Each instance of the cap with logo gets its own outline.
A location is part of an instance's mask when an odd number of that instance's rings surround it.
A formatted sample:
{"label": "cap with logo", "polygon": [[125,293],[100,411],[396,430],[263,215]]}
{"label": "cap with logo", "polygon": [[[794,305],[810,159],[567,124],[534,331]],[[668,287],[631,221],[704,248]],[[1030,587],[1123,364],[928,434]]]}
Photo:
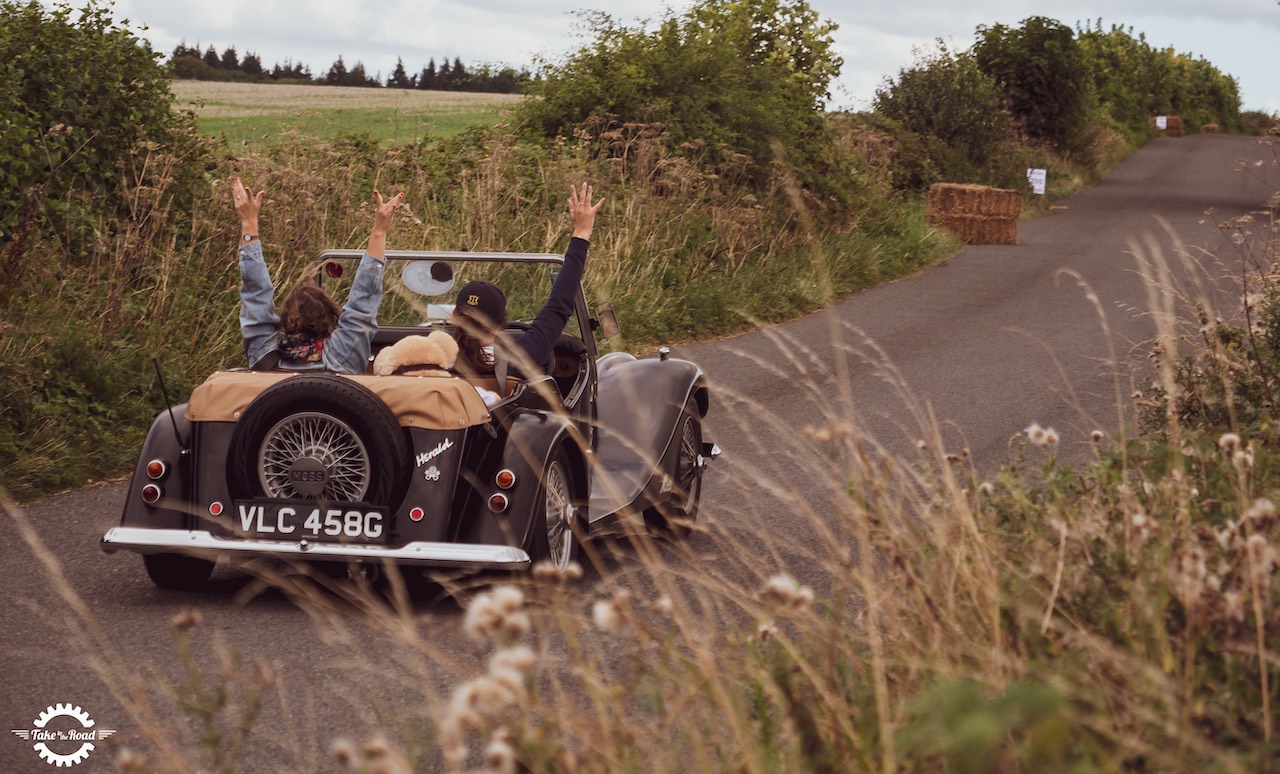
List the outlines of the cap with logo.
{"label": "cap with logo", "polygon": [[460,290],[456,300],[455,313],[460,312],[466,313],[472,311],[478,312],[489,322],[499,324],[506,324],[507,314],[505,296],[497,286],[487,281],[476,280],[468,283]]}

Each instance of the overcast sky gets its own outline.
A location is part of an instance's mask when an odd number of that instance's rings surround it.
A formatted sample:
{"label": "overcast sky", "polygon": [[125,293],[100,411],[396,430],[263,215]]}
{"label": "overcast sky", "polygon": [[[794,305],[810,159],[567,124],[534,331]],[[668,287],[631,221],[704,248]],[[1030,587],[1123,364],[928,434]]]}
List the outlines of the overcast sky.
{"label": "overcast sky", "polygon": [[[603,10],[621,21],[660,17],[665,7],[685,8],[689,2],[662,3],[639,0],[280,0],[116,0],[116,16],[150,28],[143,33],[157,50],[169,53],[178,42],[257,52],[266,67],[288,58],[310,65],[314,74],[323,74],[340,54],[348,67],[361,60],[370,74],[380,72],[385,80],[400,56],[412,74],[430,59],[525,66],[538,54],[555,60],[579,45],[576,10]],[[867,108],[877,86],[914,61],[914,51],[941,38],[962,49],[971,45],[977,25],[1000,23],[1016,25],[1029,16],[1047,16],[1070,26],[1101,18],[1106,28],[1115,22],[1145,34],[1150,44],[1202,57],[1239,81],[1243,108],[1280,112],[1280,87],[1275,56],[1280,47],[1280,4],[1275,0],[1065,0],[908,0],[904,1],[808,0],[819,15],[838,24],[834,39],[845,66],[833,94],[832,107]]]}

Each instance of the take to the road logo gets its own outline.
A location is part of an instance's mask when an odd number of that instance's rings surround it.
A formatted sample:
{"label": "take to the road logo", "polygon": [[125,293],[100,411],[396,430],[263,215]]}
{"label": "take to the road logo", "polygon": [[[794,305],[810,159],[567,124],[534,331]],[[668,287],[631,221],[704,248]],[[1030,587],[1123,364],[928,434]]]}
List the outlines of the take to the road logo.
{"label": "take to the road logo", "polygon": [[58,704],[46,708],[33,722],[33,729],[11,729],[13,733],[24,740],[34,742],[33,748],[44,761],[57,767],[70,767],[82,762],[95,748],[94,742],[103,741],[115,733],[114,729],[95,728],[95,723],[81,707],[68,704]]}

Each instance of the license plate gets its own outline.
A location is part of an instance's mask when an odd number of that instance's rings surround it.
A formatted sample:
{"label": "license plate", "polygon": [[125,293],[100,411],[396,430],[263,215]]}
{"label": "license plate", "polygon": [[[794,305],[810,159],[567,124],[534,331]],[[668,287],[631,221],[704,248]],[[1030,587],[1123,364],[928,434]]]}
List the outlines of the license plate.
{"label": "license plate", "polygon": [[369,544],[386,544],[389,521],[385,513],[377,508],[364,503],[320,503],[268,501],[237,501],[235,526],[242,537],[266,539]]}

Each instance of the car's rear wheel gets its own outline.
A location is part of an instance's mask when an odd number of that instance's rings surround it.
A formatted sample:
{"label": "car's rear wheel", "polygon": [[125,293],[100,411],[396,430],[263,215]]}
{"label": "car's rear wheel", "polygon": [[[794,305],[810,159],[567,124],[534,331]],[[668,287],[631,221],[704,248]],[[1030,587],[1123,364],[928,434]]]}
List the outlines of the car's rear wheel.
{"label": "car's rear wheel", "polygon": [[211,575],[215,565],[213,560],[177,554],[147,554],[143,556],[144,566],[149,577],[157,587],[168,590],[194,590],[203,585]]}
{"label": "car's rear wheel", "polygon": [[343,502],[358,502],[394,506],[404,491],[409,457],[407,442],[395,416],[381,399],[360,384],[332,375],[306,374],[289,378],[260,394],[246,409],[232,439],[227,470],[234,497],[243,498],[310,499]]}
{"label": "car's rear wheel", "polygon": [[543,472],[540,491],[533,501],[534,512],[525,548],[534,563],[546,561],[558,569],[563,569],[578,556],[578,526],[575,522],[578,517],[573,474],[566,451],[561,447],[555,451]]}
{"label": "car's rear wheel", "polygon": [[647,526],[652,533],[667,537],[682,539],[690,535],[696,522],[700,501],[704,468],[702,452],[702,438],[701,419],[692,403],[685,403],[673,441],[677,446],[670,499],[645,510],[644,516]]}

